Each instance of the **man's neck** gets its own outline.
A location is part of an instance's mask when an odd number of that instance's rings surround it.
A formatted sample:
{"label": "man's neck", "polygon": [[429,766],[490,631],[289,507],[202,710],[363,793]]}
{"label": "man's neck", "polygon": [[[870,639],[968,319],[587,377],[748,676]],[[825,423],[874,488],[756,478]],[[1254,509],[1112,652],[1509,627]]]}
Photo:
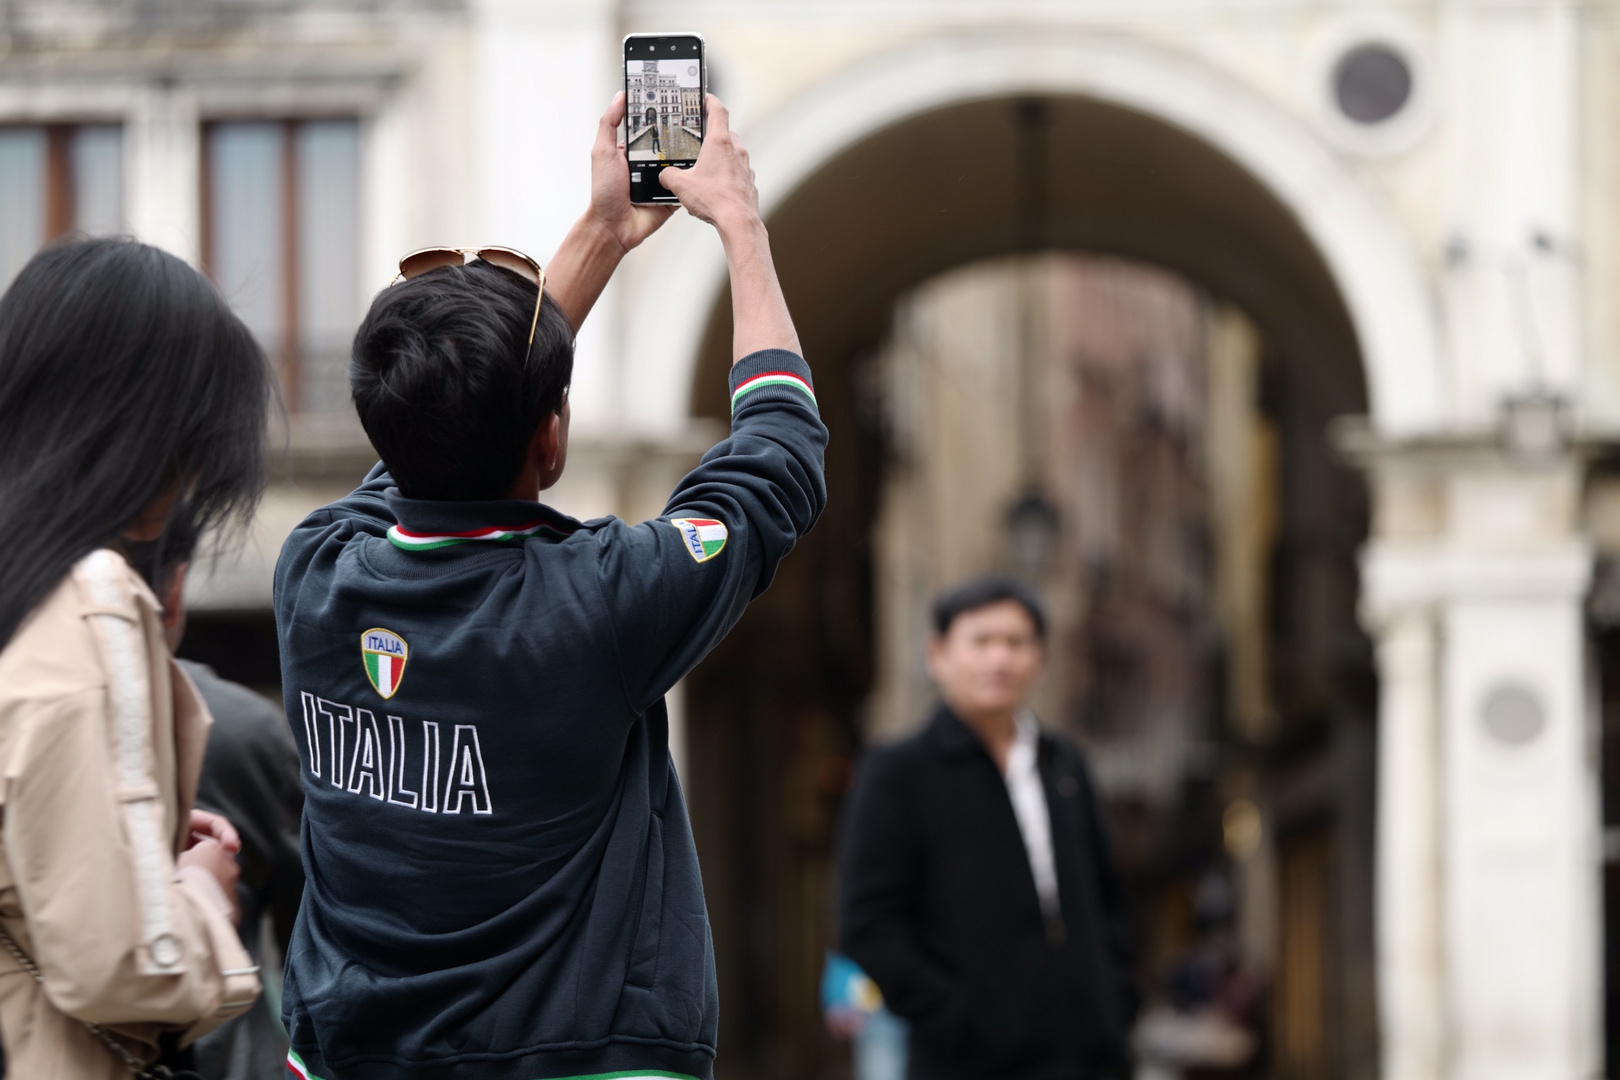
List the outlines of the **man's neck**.
{"label": "man's neck", "polygon": [[1016,712],[970,712],[951,705],[952,711],[980,740],[1000,771],[1005,772],[1008,754],[1016,737]]}

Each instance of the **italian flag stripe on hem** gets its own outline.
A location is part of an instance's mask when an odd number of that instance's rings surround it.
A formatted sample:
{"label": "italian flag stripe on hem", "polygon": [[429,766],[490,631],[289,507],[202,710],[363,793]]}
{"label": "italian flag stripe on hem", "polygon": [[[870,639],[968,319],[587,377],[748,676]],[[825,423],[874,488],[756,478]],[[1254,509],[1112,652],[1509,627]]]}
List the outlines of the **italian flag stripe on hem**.
{"label": "italian flag stripe on hem", "polygon": [[[698,1080],[697,1077],[687,1074],[658,1070],[630,1070],[550,1078],[550,1080]],[[287,1069],[290,1074],[303,1080],[324,1080],[309,1071],[295,1051],[288,1050]]]}
{"label": "italian flag stripe on hem", "polygon": [[799,391],[809,398],[811,402],[819,408],[814,392],[806,380],[794,373],[777,371],[763,373],[749,378],[740,383],[732,393],[731,406],[733,413],[743,397],[755,390],[773,386],[788,387]]}

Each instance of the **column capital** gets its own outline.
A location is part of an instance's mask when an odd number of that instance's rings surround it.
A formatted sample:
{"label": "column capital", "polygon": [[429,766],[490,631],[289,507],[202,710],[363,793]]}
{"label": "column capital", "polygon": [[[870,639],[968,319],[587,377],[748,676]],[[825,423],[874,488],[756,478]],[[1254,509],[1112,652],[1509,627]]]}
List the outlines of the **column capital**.
{"label": "column capital", "polygon": [[1514,413],[1508,412],[1500,430],[1391,439],[1357,422],[1342,423],[1334,434],[1339,450],[1368,475],[1372,507],[1372,535],[1362,551],[1362,621],[1375,632],[1403,611],[1416,607],[1437,608],[1459,600],[1579,599],[1590,585],[1593,550],[1581,527],[1580,505],[1586,453],[1581,446],[1553,438],[1530,439],[1515,433]]}
{"label": "column capital", "polygon": [[1416,607],[1435,607],[1451,601],[1467,599],[1543,599],[1578,600],[1590,585],[1594,552],[1589,542],[1575,535],[1562,539],[1525,547],[1493,549],[1488,543],[1473,545],[1449,539],[1430,542],[1374,538],[1362,550],[1363,618],[1379,624],[1401,610]]}

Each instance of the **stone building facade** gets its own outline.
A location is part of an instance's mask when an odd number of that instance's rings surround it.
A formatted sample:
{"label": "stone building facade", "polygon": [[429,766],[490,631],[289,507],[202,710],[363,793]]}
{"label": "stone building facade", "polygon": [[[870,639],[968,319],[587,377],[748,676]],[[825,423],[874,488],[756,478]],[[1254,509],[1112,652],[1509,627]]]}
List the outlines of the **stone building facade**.
{"label": "stone building facade", "polygon": [[[1193,688],[1227,719],[1147,771],[1184,788],[1210,753],[1232,755],[1209,805],[1255,811],[1228,853],[1273,955],[1279,1075],[1435,1078],[1593,1077],[1604,1056],[1606,813],[1602,737],[1617,720],[1614,556],[1620,549],[1620,303],[1620,11],[1612,0],[1454,0],[1238,5],[1220,0],[914,0],[736,5],[715,0],[240,0],[207,3],[15,0],[0,10],[0,270],[9,275],[39,242],[73,228],[130,231],[191,259],[218,279],[278,361],[289,406],[277,477],[245,549],[197,575],[195,650],[230,631],[233,657],[264,657],[270,570],[281,538],[305,512],[351,485],[371,456],[342,399],[342,339],[402,252],[430,243],[505,243],[546,256],[584,204],[593,123],[622,78],[621,35],[677,27],[705,34],[714,82],[750,149],[783,277],[833,432],[829,512],[743,626],[686,684],[678,751],[700,834],[728,1005],[722,1069],[808,1077],[836,1067],[813,1012],[837,796],[859,740],[901,727],[893,625],[915,625],[918,588],[883,584],[889,413],[878,360],[897,341],[896,304],[939,275],[992,258],[1035,252],[1103,254],[1171,270],[1214,307],[1198,338],[1210,424],[1234,424],[1192,470],[1190,420],[1157,429],[1139,486],[1144,497],[1200,474],[1211,575],[1175,586],[1214,640],[1216,682]],[[679,217],[628,262],[579,340],[570,476],[555,501],[570,513],[644,516],[723,424],[729,319],[720,246],[702,225]],[[1082,446],[1107,388],[1094,373],[1062,425]],[[1079,571],[1052,564],[1045,587],[1073,600]],[[968,569],[1007,561],[1012,532],[986,544]],[[1096,481],[1043,475],[1049,502]],[[238,677],[273,684],[275,665],[242,663]],[[987,424],[978,438],[1017,445],[1019,431]]]}
{"label": "stone building facade", "polygon": [[658,61],[642,61],[642,71],[629,71],[626,82],[627,90],[629,137],[633,140],[642,129],[656,125],[666,128],[682,122],[683,110],[682,91],[673,73],[660,73]]}
{"label": "stone building facade", "polygon": [[680,124],[692,132],[702,132],[702,109],[703,91],[701,87],[681,87],[681,111]]}

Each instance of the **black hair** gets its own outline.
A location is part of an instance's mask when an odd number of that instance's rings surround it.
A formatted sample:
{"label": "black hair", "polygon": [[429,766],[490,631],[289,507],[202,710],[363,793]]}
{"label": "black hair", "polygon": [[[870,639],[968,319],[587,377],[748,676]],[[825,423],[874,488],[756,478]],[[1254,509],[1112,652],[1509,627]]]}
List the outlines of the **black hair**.
{"label": "black hair", "polygon": [[1033,589],[1012,577],[987,576],[973,579],[944,591],[935,600],[932,611],[935,633],[941,637],[947,635],[952,624],[958,616],[995,604],[1008,601],[1016,602],[1024,608],[1032,620],[1038,637],[1044,642],[1046,635],[1046,620],[1043,606]]}
{"label": "black hair", "polygon": [[[0,532],[9,548],[0,581],[0,648],[81,557],[102,546],[117,546],[148,579],[183,546],[188,559],[199,535],[216,526],[247,519],[262,489],[265,428],[272,394],[270,370],[262,350],[209,281],[183,261],[159,249],[127,239],[81,239],[50,246],[32,257],[0,299]],[[137,543],[122,538],[148,508],[172,492],[175,500],[166,528],[155,542]]]}
{"label": "black hair", "polygon": [[549,415],[560,411],[573,367],[573,332],[564,313],[549,295],[544,297],[532,346],[524,351],[535,303],[535,286],[515,273],[480,260],[463,266],[442,267],[386,289],[375,298],[356,335],[349,365],[351,391],[362,425],[402,494],[412,498],[461,501],[504,498],[522,471],[525,452],[537,428]]}

